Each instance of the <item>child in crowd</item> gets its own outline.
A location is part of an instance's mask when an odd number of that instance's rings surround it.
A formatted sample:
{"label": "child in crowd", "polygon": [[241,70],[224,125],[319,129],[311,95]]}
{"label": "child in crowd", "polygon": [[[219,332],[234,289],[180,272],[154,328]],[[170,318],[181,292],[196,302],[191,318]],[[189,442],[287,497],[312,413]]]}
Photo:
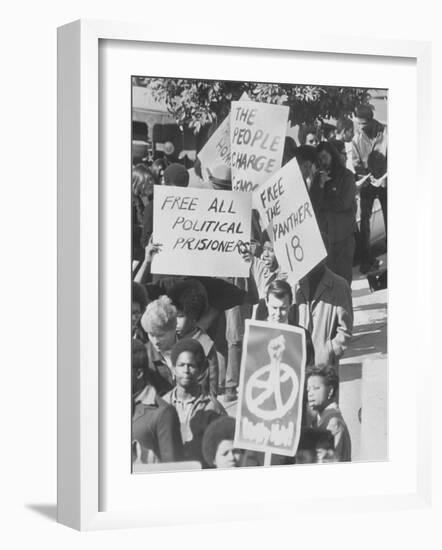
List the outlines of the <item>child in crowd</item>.
{"label": "child in crowd", "polygon": [[218,360],[217,353],[213,341],[203,329],[198,326],[198,322],[208,309],[208,299],[206,290],[202,283],[195,279],[190,278],[182,281],[173,286],[168,294],[177,309],[177,333],[178,339],[187,338],[192,338],[198,341],[201,345],[204,351],[208,366],[201,374],[200,382],[205,393],[211,392],[215,397],[218,392]]}
{"label": "child in crowd", "polygon": [[198,341],[192,338],[185,338],[177,342],[172,350],[171,355],[177,386],[164,396],[164,400],[175,407],[181,424],[181,434],[183,439],[185,460],[198,460],[205,466],[202,454],[202,439],[205,430],[210,423],[221,415],[226,415],[226,411],[213,395],[203,393],[199,382],[201,374],[207,367],[207,362],[203,347]]}
{"label": "child in crowd", "polygon": [[234,447],[235,420],[228,416],[222,416],[211,423],[205,431],[202,443],[202,450],[205,461],[210,467],[221,468],[229,468],[241,466],[243,451]]}
{"label": "child in crowd", "polygon": [[[337,373],[335,368],[331,366],[316,366],[310,368],[307,373],[307,398],[310,409],[314,411],[316,415],[312,422],[312,427],[324,429],[328,430],[333,435],[334,441],[334,453],[337,461],[351,461],[351,442],[349,432],[335,399],[339,382]],[[323,460],[329,458],[326,447],[318,456]]]}

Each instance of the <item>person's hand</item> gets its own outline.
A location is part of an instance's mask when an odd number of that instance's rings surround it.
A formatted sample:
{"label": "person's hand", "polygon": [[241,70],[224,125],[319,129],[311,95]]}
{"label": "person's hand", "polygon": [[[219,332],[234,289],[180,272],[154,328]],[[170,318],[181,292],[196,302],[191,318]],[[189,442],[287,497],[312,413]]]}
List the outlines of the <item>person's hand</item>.
{"label": "person's hand", "polygon": [[320,171],[318,177],[319,185],[321,189],[323,189],[325,185],[325,183],[331,179],[327,172],[323,171]]}
{"label": "person's hand", "polygon": [[238,250],[244,260],[248,263],[252,263],[253,257],[253,256],[250,243],[243,243],[238,246]]}
{"label": "person's hand", "polygon": [[378,132],[374,139],[373,144],[373,149],[380,143],[382,142],[384,138],[384,134],[383,130],[382,130]]}
{"label": "person's hand", "polygon": [[152,260],[155,254],[157,254],[161,251],[161,247],[164,246],[160,243],[154,243],[153,241],[153,237],[149,240],[149,242],[145,248],[145,259],[150,262],[152,262]]}

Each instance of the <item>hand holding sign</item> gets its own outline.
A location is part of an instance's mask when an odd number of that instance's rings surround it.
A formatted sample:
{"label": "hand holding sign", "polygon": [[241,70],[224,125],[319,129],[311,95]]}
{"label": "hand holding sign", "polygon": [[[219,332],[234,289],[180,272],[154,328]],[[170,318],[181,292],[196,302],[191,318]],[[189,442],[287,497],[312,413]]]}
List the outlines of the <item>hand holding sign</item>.
{"label": "hand holding sign", "polygon": [[145,258],[146,260],[151,262],[155,254],[157,254],[160,252],[163,245],[160,243],[154,243],[153,240],[153,234],[145,248]]}

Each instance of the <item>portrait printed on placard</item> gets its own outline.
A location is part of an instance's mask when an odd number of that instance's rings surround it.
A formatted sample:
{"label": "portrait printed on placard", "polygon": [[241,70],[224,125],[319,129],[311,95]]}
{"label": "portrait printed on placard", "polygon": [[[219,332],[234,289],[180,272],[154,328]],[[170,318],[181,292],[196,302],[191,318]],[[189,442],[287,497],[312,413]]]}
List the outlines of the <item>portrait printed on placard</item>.
{"label": "portrait printed on placard", "polygon": [[132,378],[131,449],[133,473],[242,467],[387,460],[388,425],[387,364],[387,226],[388,90],[317,85],[313,83],[277,83],[201,80],[137,74],[131,81],[132,112],[131,177],[132,239],[131,290]]}

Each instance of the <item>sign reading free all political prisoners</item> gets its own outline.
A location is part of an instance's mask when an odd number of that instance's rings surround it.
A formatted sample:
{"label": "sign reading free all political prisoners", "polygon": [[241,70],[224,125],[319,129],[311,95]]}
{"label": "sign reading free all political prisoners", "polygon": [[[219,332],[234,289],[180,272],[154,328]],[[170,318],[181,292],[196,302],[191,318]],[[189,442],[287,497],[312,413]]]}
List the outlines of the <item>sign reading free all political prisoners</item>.
{"label": "sign reading free all political prisoners", "polygon": [[247,321],[243,346],[234,446],[240,448],[273,453],[288,456],[295,456],[299,441],[302,412],[302,400],[304,385],[306,357],[306,342],[304,330],[294,326],[258,321]]}
{"label": "sign reading free all political prisoners", "polygon": [[232,189],[243,191],[253,191],[272,174],[281,168],[282,162],[289,107],[271,104],[248,101],[237,101],[232,103],[230,117],[231,165],[232,175]]}
{"label": "sign reading free all political prisoners", "polygon": [[242,246],[250,243],[251,217],[251,194],[239,192],[184,188],[169,186],[154,186],[154,202],[153,241],[162,245],[160,252],[154,255],[151,269],[152,273],[227,277],[249,277],[250,264],[245,261],[240,253]]}
{"label": "sign reading free all political prisoners", "polygon": [[272,239],[276,257],[282,271],[291,274],[291,279],[298,280],[304,276],[327,255],[309,196],[296,159],[293,159],[279,171],[273,175],[254,192],[253,204],[259,211],[262,227],[267,228]]}

